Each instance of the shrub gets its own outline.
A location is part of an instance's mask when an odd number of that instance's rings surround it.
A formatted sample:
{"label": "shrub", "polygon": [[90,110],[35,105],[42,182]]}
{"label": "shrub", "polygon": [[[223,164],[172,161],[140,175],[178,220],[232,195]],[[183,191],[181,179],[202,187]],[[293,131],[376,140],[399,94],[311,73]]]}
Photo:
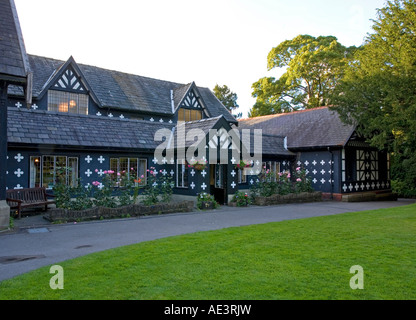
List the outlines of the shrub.
{"label": "shrub", "polygon": [[307,178],[306,170],[301,168],[302,167],[297,167],[294,176],[295,174],[294,192],[296,193],[307,192],[311,192],[314,190],[312,186],[311,182],[309,178]]}
{"label": "shrub", "polygon": [[248,195],[248,194],[241,191],[237,191],[234,195],[232,199],[232,202],[236,202],[236,205],[239,206],[246,206],[252,203],[251,199]]}
{"label": "shrub", "polygon": [[164,175],[162,175],[162,169],[158,173],[153,166],[146,172],[149,172],[149,176],[148,179],[147,184],[144,188],[142,195],[144,196],[143,201],[144,205],[152,205],[161,202],[169,202],[171,199],[174,185],[172,181],[172,177]]}

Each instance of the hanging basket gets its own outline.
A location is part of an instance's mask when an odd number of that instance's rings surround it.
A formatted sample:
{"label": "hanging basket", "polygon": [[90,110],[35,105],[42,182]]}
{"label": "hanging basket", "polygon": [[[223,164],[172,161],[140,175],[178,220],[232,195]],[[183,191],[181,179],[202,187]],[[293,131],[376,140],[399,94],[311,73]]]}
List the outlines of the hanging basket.
{"label": "hanging basket", "polygon": [[242,169],[252,167],[252,165],[248,162],[246,162],[242,160],[239,160],[241,161],[237,164],[235,166],[236,169]]}
{"label": "hanging basket", "polygon": [[206,166],[204,165],[206,164],[196,164],[192,166],[197,170],[204,170]]}

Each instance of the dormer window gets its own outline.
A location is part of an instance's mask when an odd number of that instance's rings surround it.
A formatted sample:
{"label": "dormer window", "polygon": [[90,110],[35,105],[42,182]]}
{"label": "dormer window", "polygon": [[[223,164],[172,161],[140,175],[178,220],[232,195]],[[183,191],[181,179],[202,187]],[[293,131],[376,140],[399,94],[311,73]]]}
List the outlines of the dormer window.
{"label": "dormer window", "polygon": [[83,114],[88,115],[88,95],[84,94],[68,92],[53,90],[48,90],[48,111],[62,112],[66,113]]}

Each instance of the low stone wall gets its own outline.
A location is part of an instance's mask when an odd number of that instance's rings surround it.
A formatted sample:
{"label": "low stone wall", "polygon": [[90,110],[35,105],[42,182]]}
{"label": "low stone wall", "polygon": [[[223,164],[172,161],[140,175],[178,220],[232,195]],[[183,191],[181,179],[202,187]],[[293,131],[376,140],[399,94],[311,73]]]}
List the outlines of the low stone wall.
{"label": "low stone wall", "polygon": [[322,201],[322,192],[305,192],[297,194],[295,193],[284,195],[280,195],[276,194],[269,197],[263,197],[259,196],[255,198],[254,204],[260,206],[264,206],[281,204],[294,203],[298,203],[311,202]]}
{"label": "low stone wall", "polygon": [[164,203],[148,206],[137,204],[114,208],[98,207],[82,210],[72,210],[56,208],[54,209],[49,209],[44,216],[45,219],[52,222],[75,222],[93,220],[108,219],[126,217],[133,217],[149,215],[183,212],[190,212],[194,210],[194,205],[193,201],[182,201],[178,202]]}
{"label": "low stone wall", "polygon": [[386,191],[388,192],[361,192],[349,194],[344,194],[342,197],[342,201],[345,202],[358,202],[379,201],[397,201],[398,197],[398,195],[390,191]]}

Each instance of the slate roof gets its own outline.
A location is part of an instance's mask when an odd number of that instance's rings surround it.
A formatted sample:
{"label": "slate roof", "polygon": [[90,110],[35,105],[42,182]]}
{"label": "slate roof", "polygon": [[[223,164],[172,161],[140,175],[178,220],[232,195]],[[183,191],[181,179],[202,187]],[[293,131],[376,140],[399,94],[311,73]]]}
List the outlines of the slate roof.
{"label": "slate roof", "polygon": [[124,149],[131,151],[140,150],[154,150],[161,142],[154,142],[154,135],[157,130],[164,128],[172,129],[173,124],[135,120],[71,114],[62,114],[62,113],[23,109],[8,108],[8,143],[29,144],[56,145],[61,147],[88,148],[106,149],[109,148],[114,151]]}
{"label": "slate roof", "polygon": [[[171,91],[172,89],[174,94],[173,98],[176,108],[193,83],[183,84],[140,76],[83,64],[77,64],[85,80],[97,99],[100,107],[125,111],[172,116]],[[44,93],[50,83],[51,79],[57,74],[65,62],[60,60],[32,55],[28,55],[29,59],[29,63],[33,71],[33,97],[37,98]],[[218,101],[210,89],[201,87],[197,88],[203,99],[211,117],[222,115],[230,122],[237,122],[233,115]],[[18,88],[14,88],[12,94],[21,95],[22,93]]]}
{"label": "slate roof", "polygon": [[[284,141],[285,137],[279,136],[275,136],[263,134],[262,137],[262,154],[265,155],[275,155],[290,156],[294,156],[295,154],[289,150],[285,149]],[[252,144],[251,147],[252,153],[254,149],[253,145]]]}
{"label": "slate roof", "polygon": [[239,129],[248,128],[255,129],[253,128],[262,129],[264,134],[272,135],[287,136],[287,144],[289,149],[315,148],[342,146],[346,144],[355,130],[355,126],[345,125],[340,119],[337,113],[331,110],[327,107],[321,107],[312,109],[288,113],[271,115],[239,120]]}
{"label": "slate roof", "polygon": [[3,78],[10,75],[15,80],[23,83],[29,70],[25,48],[18,18],[15,5],[13,0],[0,0],[0,77]]}

